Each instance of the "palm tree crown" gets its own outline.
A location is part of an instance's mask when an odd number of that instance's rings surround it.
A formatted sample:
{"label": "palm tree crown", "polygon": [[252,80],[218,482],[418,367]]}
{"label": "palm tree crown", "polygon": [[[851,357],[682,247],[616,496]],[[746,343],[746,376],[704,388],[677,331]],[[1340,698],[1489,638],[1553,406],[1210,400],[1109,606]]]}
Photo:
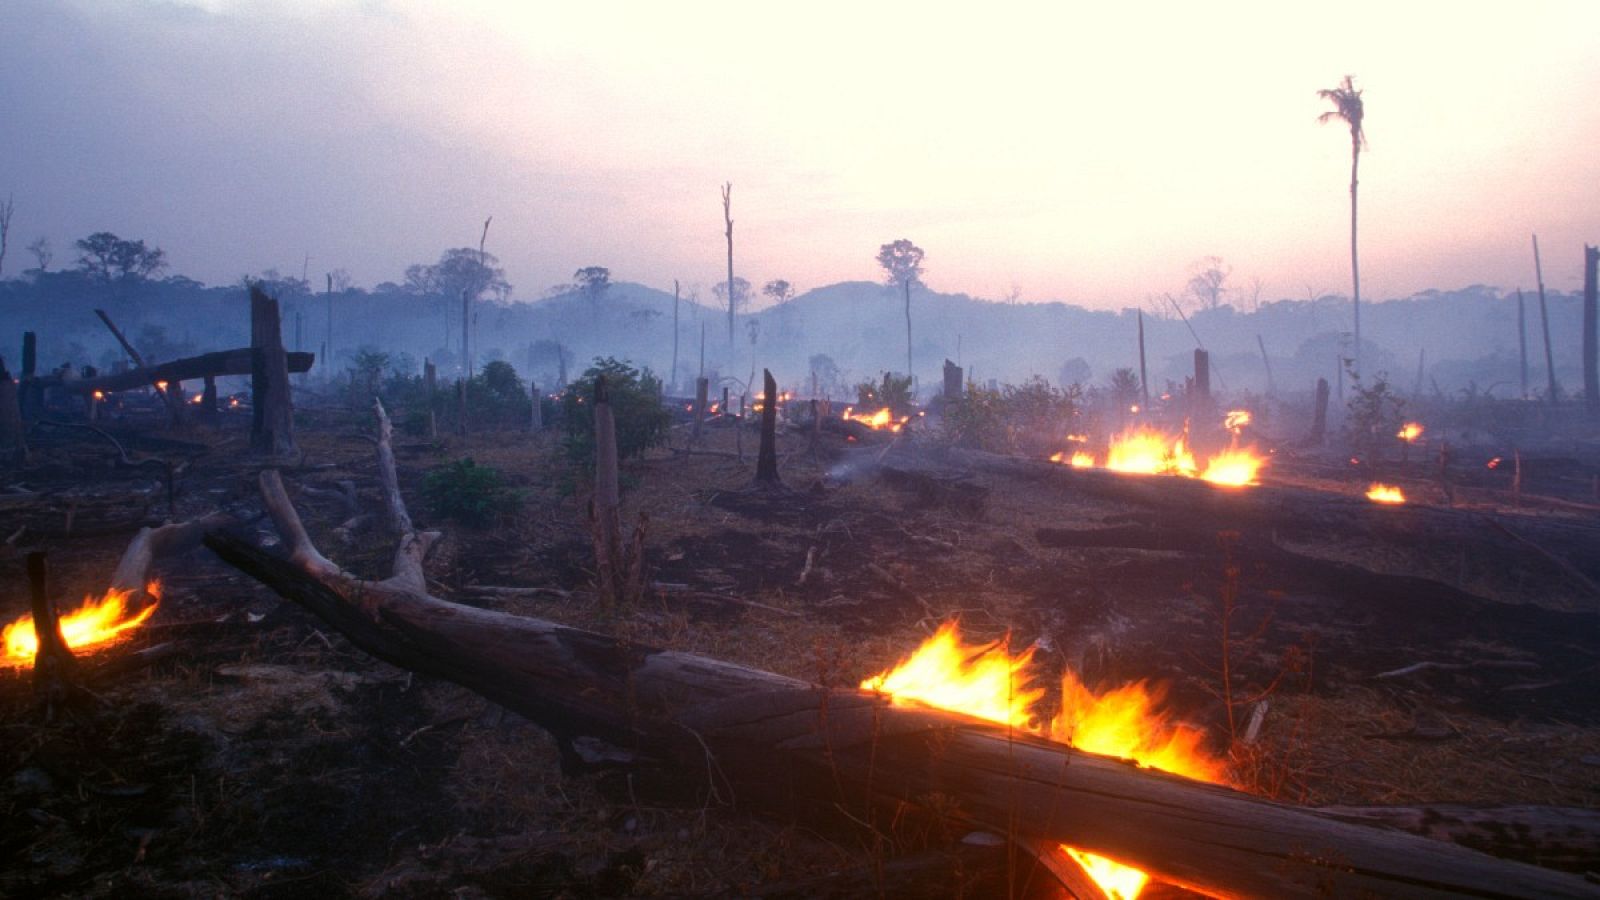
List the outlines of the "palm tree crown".
{"label": "palm tree crown", "polygon": [[1323,124],[1335,118],[1349,123],[1354,154],[1366,145],[1362,124],[1364,109],[1361,90],[1354,87],[1353,76],[1346,75],[1338,88],[1318,90],[1318,96],[1335,103],[1335,109],[1323,112],[1317,120]]}

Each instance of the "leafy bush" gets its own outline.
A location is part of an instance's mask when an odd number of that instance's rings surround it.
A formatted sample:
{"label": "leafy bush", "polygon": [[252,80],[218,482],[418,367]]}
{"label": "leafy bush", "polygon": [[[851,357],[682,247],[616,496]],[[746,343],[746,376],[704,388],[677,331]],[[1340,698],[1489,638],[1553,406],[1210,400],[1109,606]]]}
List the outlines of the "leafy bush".
{"label": "leafy bush", "polygon": [[1347,404],[1348,414],[1345,425],[1346,436],[1357,450],[1365,455],[1370,463],[1376,463],[1381,459],[1382,448],[1393,443],[1396,434],[1403,423],[1403,409],[1405,402],[1390,389],[1386,373],[1379,372],[1371,386],[1365,386],[1360,375],[1355,372],[1347,359],[1347,375],[1350,380],[1351,396]]}
{"label": "leafy bush", "polygon": [[1006,385],[999,391],[984,390],[969,383],[961,403],[947,405],[944,410],[943,431],[946,439],[959,446],[996,452],[1020,452],[1038,455],[1060,449],[1066,434],[1073,429],[1082,398],[1081,388],[1075,384],[1063,390],[1053,387],[1041,377],[1036,376],[1021,385]]}
{"label": "leafy bush", "polygon": [[470,524],[486,524],[497,515],[512,511],[522,499],[521,493],[507,485],[499,470],[492,467],[476,465],[471,458],[467,457],[433,470],[425,476],[422,487],[423,499],[436,515]]}
{"label": "leafy bush", "polygon": [[592,467],[594,451],[593,397],[596,378],[604,374],[608,386],[609,400],[615,422],[619,460],[641,455],[647,448],[665,443],[671,423],[671,415],[661,403],[661,382],[647,369],[640,370],[612,357],[598,358],[582,377],[568,386],[561,398],[566,450],[570,459]]}
{"label": "leafy bush", "polygon": [[864,409],[873,409],[888,407],[895,416],[910,414],[912,404],[912,376],[896,377],[891,373],[885,372],[881,383],[863,382],[855,386],[859,406]]}

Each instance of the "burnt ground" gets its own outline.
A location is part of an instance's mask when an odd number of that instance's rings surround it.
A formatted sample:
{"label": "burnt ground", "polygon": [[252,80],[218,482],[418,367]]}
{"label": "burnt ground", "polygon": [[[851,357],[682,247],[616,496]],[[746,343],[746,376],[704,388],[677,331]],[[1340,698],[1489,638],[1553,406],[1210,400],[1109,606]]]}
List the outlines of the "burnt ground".
{"label": "burnt ground", "polygon": [[[649,578],[683,588],[650,594],[622,620],[606,615],[588,594],[590,553],[577,478],[552,438],[510,432],[430,443],[403,437],[396,446],[403,488],[420,523],[447,532],[427,567],[436,596],[608,631],[833,685],[849,685],[896,662],[942,621],[958,616],[969,638],[1037,646],[1041,679],[1068,665],[1093,686],[1145,679],[1163,684],[1173,714],[1206,729],[1240,786],[1295,803],[1600,804],[1600,630],[1595,597],[1556,566],[1527,554],[1468,560],[1452,546],[1395,549],[1346,534],[1279,534],[1297,552],[1443,581],[1474,595],[1450,600],[1369,595],[1277,565],[1229,566],[1223,554],[1048,548],[1037,529],[1127,521],[1139,508],[1076,495],[1065,485],[980,472],[943,472],[949,490],[932,496],[873,468],[882,446],[827,446],[813,458],[801,436],[780,439],[786,493],[750,492],[754,440],[744,440],[748,460],[660,451],[627,466],[626,520],[646,516]],[[1042,877],[937,839],[708,802],[697,786],[654,785],[623,772],[562,775],[554,745],[537,727],[453,685],[394,669],[359,652],[324,623],[201,552],[156,563],[166,594],[152,622],[129,640],[86,657],[96,667],[164,642],[173,652],[128,672],[90,677],[92,696],[53,722],[40,720],[25,671],[0,668],[0,893],[9,896],[504,896],[968,894],[1046,890]],[[0,620],[27,609],[21,550],[47,548],[61,598],[100,590],[136,527],[226,508],[254,515],[254,472],[239,421],[218,430],[159,435],[129,447],[162,462],[118,467],[109,446],[82,433],[39,433],[35,464],[3,473]],[[437,519],[419,500],[424,473],[462,455],[504,470],[523,494],[516,511],[480,528]],[[371,451],[352,415],[305,414],[303,464],[284,473],[293,486],[356,481],[364,509],[380,508]],[[384,573],[392,547],[380,526],[340,539],[338,503],[302,495],[297,502],[323,553],[364,576]],[[1280,460],[1275,476],[1345,493],[1364,480],[1321,462]],[[1259,742],[1230,743],[1230,702],[1237,731],[1259,697],[1269,703]],[[916,460],[929,438],[901,438],[883,461]],[[1455,502],[1493,505],[1504,498],[1463,488]],[[732,433],[713,428],[705,448],[733,451]],[[271,538],[260,519],[239,531]]]}

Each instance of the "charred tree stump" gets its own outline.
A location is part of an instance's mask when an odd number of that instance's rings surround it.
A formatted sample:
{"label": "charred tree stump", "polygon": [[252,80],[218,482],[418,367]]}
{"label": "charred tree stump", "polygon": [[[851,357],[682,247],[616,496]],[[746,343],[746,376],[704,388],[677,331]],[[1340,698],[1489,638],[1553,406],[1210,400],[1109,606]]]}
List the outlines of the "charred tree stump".
{"label": "charred tree stump", "polygon": [[468,388],[466,378],[461,378],[456,381],[456,432],[459,437],[466,437],[468,433],[468,404],[467,400]]}
{"label": "charred tree stump", "polygon": [[1318,378],[1315,389],[1314,416],[1308,443],[1319,446],[1325,443],[1327,428],[1327,415],[1330,393],[1330,387],[1328,381],[1323,378]]}
{"label": "charred tree stump", "polygon": [[1211,401],[1210,370],[1209,355],[1206,350],[1196,349],[1194,353],[1194,385],[1197,410],[1202,411],[1209,408]]}
{"label": "charred tree stump", "polygon": [[529,389],[531,405],[530,424],[530,431],[537,432],[542,431],[544,424],[542,414],[542,401],[537,385],[530,380]]}
{"label": "charred tree stump", "polygon": [[1100,757],[962,715],[890,702],[879,694],[835,689],[700,656],[656,649],[569,627],[441,601],[428,595],[421,562],[436,535],[405,535],[389,580],[359,581],[322,556],[310,541],[274,470],[261,477],[264,500],[291,553],[286,561],[219,532],[205,542],[227,561],[327,620],[363,649],[391,663],[462,684],[548,728],[568,749],[584,738],[611,744],[612,756],[708,774],[710,789],[793,808],[831,801],[848,810],[873,797],[915,802],[934,794],[953,800],[943,805],[958,821],[1021,840],[1057,840],[1137,866],[1164,880],[1220,896],[1593,897],[1597,890],[1574,876],[1498,859],[1458,846],[1355,823]]}
{"label": "charred tree stump", "polygon": [[[598,375],[595,382],[593,410],[595,447],[595,484],[590,506],[592,536],[596,560],[597,594],[613,612],[632,606],[643,595],[643,523],[636,527],[626,546],[622,536],[618,452],[614,415],[610,405],[608,384],[604,376]],[[402,506],[397,492],[392,500]]]}
{"label": "charred tree stump", "polygon": [[218,403],[218,393],[215,376],[207,374],[204,378],[200,409],[200,417],[203,422],[209,425],[214,425],[217,421],[219,412]]}
{"label": "charred tree stump", "polygon": [[282,342],[280,314],[277,301],[252,284],[250,289],[252,364],[252,451],[274,458],[287,458],[299,453],[294,436],[291,390],[288,374],[287,356]]}
{"label": "charred tree stump", "polygon": [[19,385],[12,377],[5,364],[4,358],[0,356],[0,458],[8,462],[13,458],[20,458],[26,454],[26,431],[21,410]]}
{"label": "charred tree stump", "polygon": [[755,482],[758,486],[771,488],[782,486],[778,471],[775,440],[778,394],[775,380],[769,369],[763,369],[763,405],[761,415],[760,440],[755,477]]}
{"label": "charred tree stump", "polygon": [[1150,398],[1146,362],[1146,351],[1144,326],[1142,310],[1139,310],[1137,314],[1139,359],[1139,367],[1141,398],[1143,408],[1148,410],[1150,406]]}
{"label": "charred tree stump", "polygon": [[691,435],[691,442],[697,441],[700,437],[707,411],[709,384],[708,378],[701,376],[696,379],[696,386],[694,418],[694,423]]}
{"label": "charred tree stump", "polygon": [[950,360],[945,358],[943,369],[943,393],[944,401],[947,405],[958,402],[962,399],[963,389],[963,369]]}
{"label": "charred tree stump", "polygon": [[63,707],[75,694],[77,662],[63,638],[55,606],[49,599],[46,553],[35,551],[26,556],[26,568],[29,581],[33,625],[37,644],[33,673],[33,685],[36,698],[43,708],[47,719],[53,718],[56,710]]}
{"label": "charred tree stump", "polygon": [[39,418],[43,410],[43,391],[37,380],[37,343],[36,332],[26,330],[23,335],[21,381],[17,391],[19,414],[23,422],[31,422]]}
{"label": "charred tree stump", "polygon": [[431,442],[437,439],[436,403],[437,383],[437,374],[435,365],[431,360],[424,358],[424,377],[425,399],[427,411],[427,437]]}

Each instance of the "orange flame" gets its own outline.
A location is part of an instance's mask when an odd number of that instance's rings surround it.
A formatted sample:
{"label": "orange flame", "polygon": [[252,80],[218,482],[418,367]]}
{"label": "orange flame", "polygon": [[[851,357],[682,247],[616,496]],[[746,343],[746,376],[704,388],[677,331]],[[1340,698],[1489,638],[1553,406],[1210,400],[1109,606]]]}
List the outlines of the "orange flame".
{"label": "orange flame", "polygon": [[[1233,446],[1206,460],[1203,468],[1198,464],[1194,455],[1186,446],[1184,439],[1146,428],[1137,428],[1113,439],[1102,465],[1107,470],[1126,473],[1176,475],[1202,479],[1218,485],[1242,486],[1259,484],[1258,475],[1269,459],[1257,453],[1254,448]],[[1050,457],[1050,461],[1080,467],[1097,466],[1096,458],[1087,452],[1077,451],[1070,454],[1061,450]]]}
{"label": "orange flame", "polygon": [[1397,433],[1397,437],[1408,443],[1414,443],[1423,434],[1425,430],[1424,426],[1419,423],[1413,422],[1406,422]]}
{"label": "orange flame", "polygon": [[1250,424],[1252,420],[1252,414],[1247,410],[1232,410],[1227,413],[1224,422],[1224,427],[1236,434],[1245,426]]}
{"label": "orange flame", "polygon": [[[69,649],[94,647],[114,640],[120,635],[144,623],[156,610],[160,597],[160,583],[152,580],[144,589],[151,602],[140,610],[129,610],[130,592],[111,589],[99,601],[87,595],[82,605],[59,619],[62,635]],[[4,647],[4,664],[16,666],[31,665],[38,650],[32,615],[27,613],[0,631],[0,646]]]}
{"label": "orange flame", "polygon": [[1402,504],[1407,501],[1400,487],[1373,482],[1366,493],[1366,497],[1375,502],[1387,504]]}
{"label": "orange flame", "polygon": [[846,420],[858,422],[874,430],[886,430],[896,433],[902,430],[905,424],[909,420],[909,416],[903,417],[897,420],[893,418],[891,410],[886,407],[869,414],[861,413],[855,413],[853,407],[846,407],[842,417]]}
{"label": "orange flame", "polygon": [[[1013,655],[1002,642],[971,646],[962,641],[957,624],[949,621],[897,667],[862,681],[861,688],[890,694],[893,703],[914,702],[960,712],[993,722],[1023,729],[1088,752],[1131,759],[1137,763],[1203,781],[1226,782],[1224,762],[1205,751],[1203,732],[1175,722],[1161,708],[1164,692],[1140,681],[1100,692],[1087,687],[1070,669],[1062,677],[1061,711],[1047,723],[1039,723],[1031,711],[1045,690],[1030,685],[1024,672],[1034,657],[1032,647]],[[1107,858],[1061,845],[1111,897],[1136,899],[1149,875]]]}

